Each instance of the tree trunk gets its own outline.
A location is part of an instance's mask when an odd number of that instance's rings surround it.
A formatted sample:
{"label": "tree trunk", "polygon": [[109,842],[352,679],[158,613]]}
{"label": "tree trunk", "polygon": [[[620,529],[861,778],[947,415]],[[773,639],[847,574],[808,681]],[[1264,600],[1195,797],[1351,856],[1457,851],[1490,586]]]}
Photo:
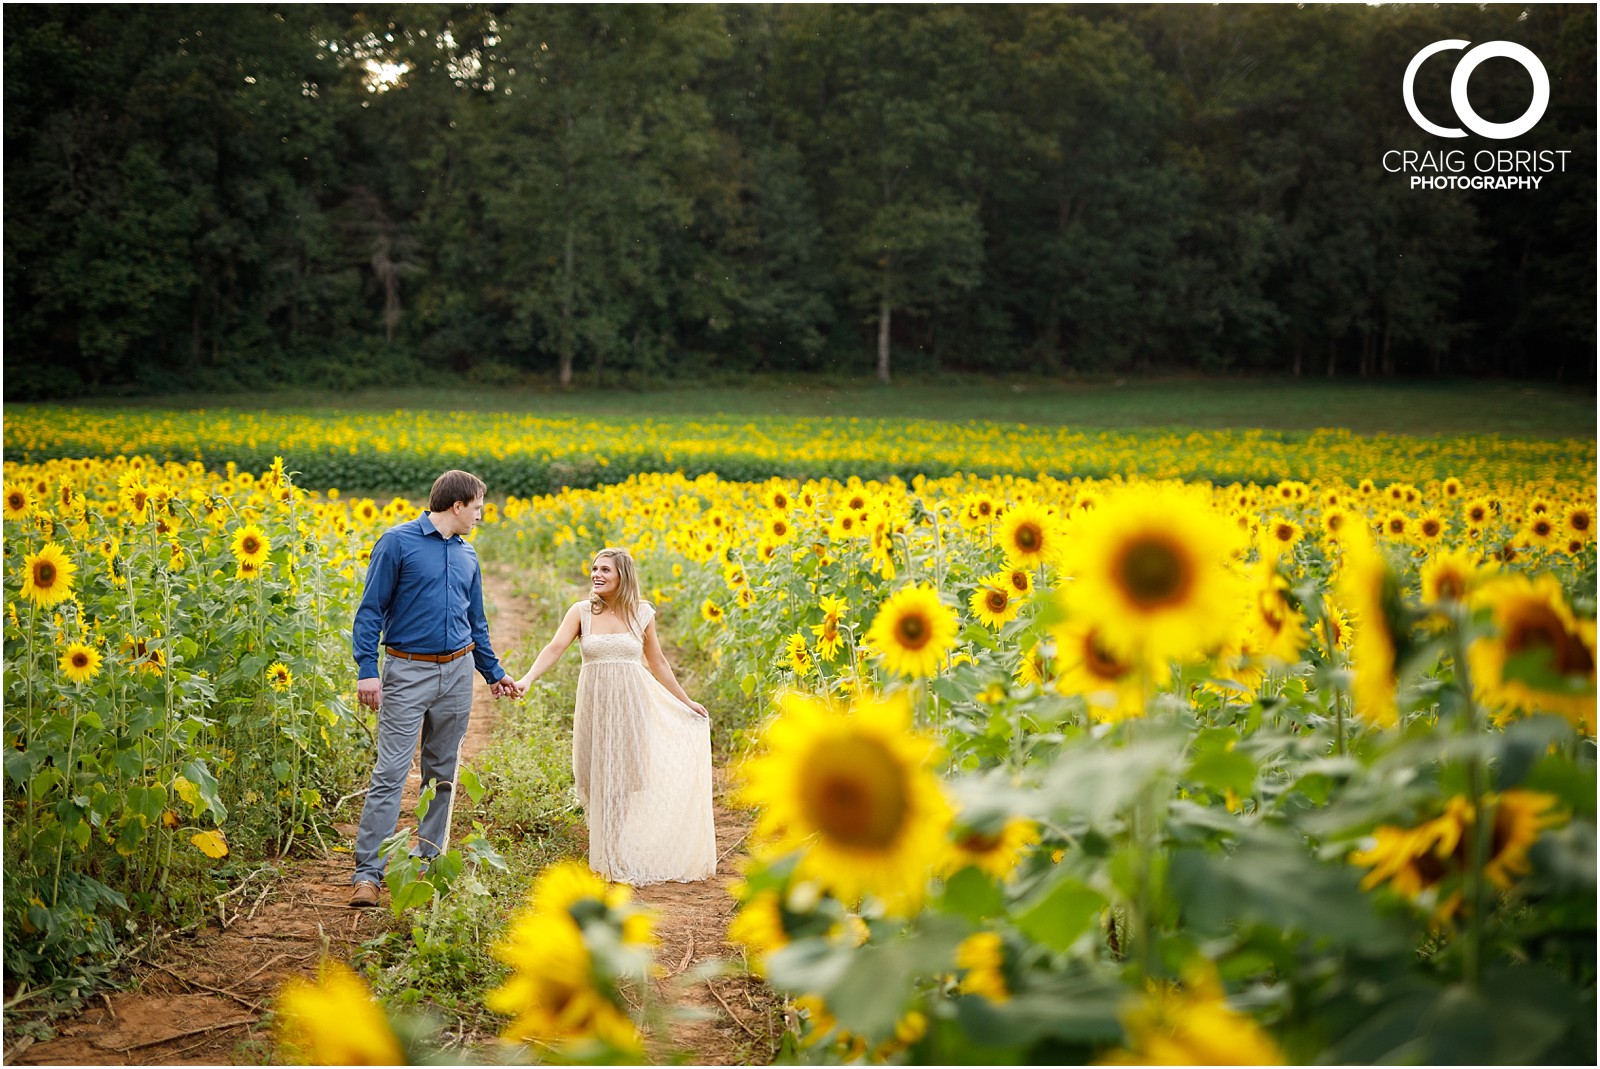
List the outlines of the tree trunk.
{"label": "tree trunk", "polygon": [[1335,339],[1330,338],[1328,344],[1327,367],[1327,376],[1330,380],[1335,377],[1336,370],[1337,350],[1337,344]]}
{"label": "tree trunk", "polygon": [[877,378],[880,383],[889,384],[891,380],[890,373],[890,343],[891,309],[887,291],[880,298],[877,365]]}
{"label": "tree trunk", "polygon": [[1297,340],[1294,345],[1293,352],[1292,371],[1292,375],[1297,378],[1301,377],[1303,366],[1303,341]]}
{"label": "tree trunk", "polygon": [[1389,378],[1395,378],[1395,366],[1391,346],[1392,335],[1390,325],[1386,323],[1383,332],[1381,350],[1381,364],[1384,377]]}
{"label": "tree trunk", "polygon": [[565,244],[565,282],[563,298],[562,325],[559,358],[559,381],[562,386],[569,386],[572,380],[573,368],[573,314],[575,279],[575,223],[569,221]]}

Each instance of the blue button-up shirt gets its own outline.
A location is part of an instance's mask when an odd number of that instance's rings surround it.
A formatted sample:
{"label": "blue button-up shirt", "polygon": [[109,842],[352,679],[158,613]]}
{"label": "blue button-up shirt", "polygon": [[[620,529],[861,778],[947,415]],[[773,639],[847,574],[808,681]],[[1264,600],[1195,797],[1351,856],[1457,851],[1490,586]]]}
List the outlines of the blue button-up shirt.
{"label": "blue button-up shirt", "polygon": [[423,654],[451,653],[475,642],[473,656],[477,670],[487,682],[494,683],[506,676],[491,646],[483,604],[481,571],[475,548],[459,535],[443,538],[424,510],[417,519],[395,526],[382,535],[371,553],[365,589],[352,629],[352,648],[360,679],[377,677],[377,647],[381,636],[383,643],[403,652]]}

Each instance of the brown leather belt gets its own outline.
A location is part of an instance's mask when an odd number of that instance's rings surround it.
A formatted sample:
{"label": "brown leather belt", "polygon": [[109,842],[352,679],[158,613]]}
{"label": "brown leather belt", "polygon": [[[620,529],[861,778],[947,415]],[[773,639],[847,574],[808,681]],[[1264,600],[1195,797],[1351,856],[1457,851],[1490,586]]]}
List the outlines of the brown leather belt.
{"label": "brown leather belt", "polygon": [[475,648],[475,643],[470,643],[465,647],[452,653],[436,654],[421,654],[404,652],[391,647],[385,646],[385,650],[388,655],[408,660],[442,664],[451,662],[472,652]]}

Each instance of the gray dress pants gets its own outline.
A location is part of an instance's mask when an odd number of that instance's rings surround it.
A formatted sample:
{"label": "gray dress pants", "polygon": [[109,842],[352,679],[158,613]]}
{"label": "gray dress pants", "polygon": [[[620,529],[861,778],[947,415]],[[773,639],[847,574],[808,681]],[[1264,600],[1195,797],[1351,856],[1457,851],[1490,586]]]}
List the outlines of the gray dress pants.
{"label": "gray dress pants", "polygon": [[447,849],[459,752],[469,721],[473,691],[474,659],[470,654],[444,664],[385,657],[382,673],[383,698],[378,718],[377,755],[359,827],[355,849],[355,870],[352,881],[381,882],[386,862],[379,849],[397,826],[403,786],[420,737],[422,783],[436,782],[436,794],[418,829],[417,855],[431,857]]}

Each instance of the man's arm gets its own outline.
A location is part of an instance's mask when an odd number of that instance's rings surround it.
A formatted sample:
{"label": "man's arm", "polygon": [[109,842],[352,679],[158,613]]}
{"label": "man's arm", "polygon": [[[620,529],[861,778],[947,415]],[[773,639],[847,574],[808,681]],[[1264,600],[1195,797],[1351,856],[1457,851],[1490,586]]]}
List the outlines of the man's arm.
{"label": "man's arm", "polygon": [[[475,568],[471,585],[468,604],[469,624],[474,647],[473,655],[476,669],[490,685],[498,684],[507,677],[507,672],[500,664],[490,641],[483,601],[481,564]],[[512,693],[521,694],[513,685]]]}
{"label": "man's arm", "polygon": [[358,684],[358,697],[362,704],[376,710],[381,703],[381,683],[377,666],[377,647],[398,580],[399,572],[399,556],[393,540],[385,535],[380,537],[371,554],[363,597],[357,610],[352,630],[352,654],[357,666]]}

